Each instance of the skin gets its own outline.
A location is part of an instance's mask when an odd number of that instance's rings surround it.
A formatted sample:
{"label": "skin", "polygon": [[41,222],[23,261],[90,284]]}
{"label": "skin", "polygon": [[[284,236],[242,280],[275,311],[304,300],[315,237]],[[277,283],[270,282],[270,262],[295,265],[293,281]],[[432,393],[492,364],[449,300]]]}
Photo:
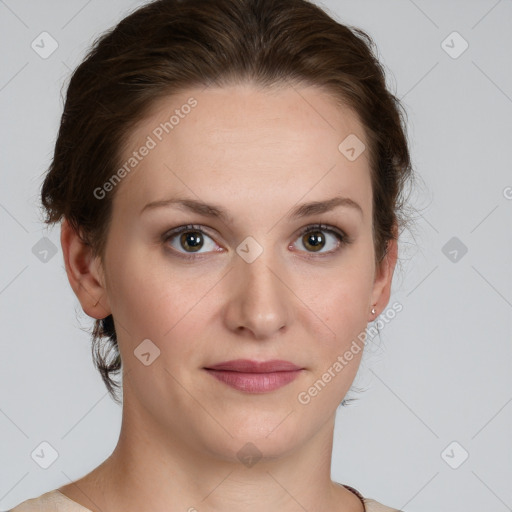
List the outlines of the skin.
{"label": "skin", "polygon": [[[362,350],[305,406],[296,397],[316,382],[388,303],[397,254],[396,242],[391,242],[386,258],[376,266],[372,233],[372,192],[367,151],[351,162],[337,149],[340,142],[353,132],[366,143],[364,130],[354,112],[337,106],[331,96],[317,88],[288,86],[268,90],[246,84],[220,88],[194,89],[159,101],[132,133],[125,156],[141,146],[155,127],[193,96],[199,103],[115,188],[113,215],[104,262],[94,257],[65,221],[62,226],[61,240],[68,279],[85,312],[93,318],[114,317],[123,364],[123,415],[120,439],[109,459],[83,478],[59,489],[67,496],[93,511],[153,510],[158,511],[322,511],[359,512],[364,509],[356,496],[330,479],[333,433],[336,410],[356,377]],[[272,392],[251,394],[233,389],[209,375],[203,367],[235,358],[289,360],[305,369],[294,381]],[[222,206],[233,217],[229,223],[171,206],[139,214],[147,202],[180,196]],[[298,203],[327,200],[336,195],[347,196],[360,205],[362,213],[349,206],[291,221],[285,217]],[[351,241],[323,259],[321,255],[337,249],[339,240],[323,229],[325,243],[315,252],[300,228],[322,222],[344,231]],[[189,224],[201,225],[205,232],[199,256],[177,236],[165,242],[160,237],[172,228]],[[251,264],[239,256],[235,249],[250,235],[264,250]],[[144,339],[151,339],[161,354],[147,367],[133,353]],[[248,441],[255,445],[263,457],[250,467],[238,460],[237,453]],[[189,261],[175,255],[188,253],[199,258]]]}

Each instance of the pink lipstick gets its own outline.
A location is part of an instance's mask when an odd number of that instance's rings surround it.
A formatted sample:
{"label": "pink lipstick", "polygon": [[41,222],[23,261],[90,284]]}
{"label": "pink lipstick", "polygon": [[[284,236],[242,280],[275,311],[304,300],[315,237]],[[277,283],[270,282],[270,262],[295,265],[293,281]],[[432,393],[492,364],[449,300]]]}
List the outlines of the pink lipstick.
{"label": "pink lipstick", "polygon": [[232,387],[241,391],[252,393],[259,393],[272,391],[281,387],[294,380],[301,372],[302,368],[287,361],[279,360],[272,360],[260,362],[256,361],[239,359],[225,362],[210,366],[205,368],[208,373],[217,379]]}

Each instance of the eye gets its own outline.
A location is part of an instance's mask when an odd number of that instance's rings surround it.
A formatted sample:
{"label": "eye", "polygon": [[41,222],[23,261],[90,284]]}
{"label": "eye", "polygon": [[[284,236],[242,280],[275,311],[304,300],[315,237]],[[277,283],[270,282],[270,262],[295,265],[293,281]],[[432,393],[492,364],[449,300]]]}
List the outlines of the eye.
{"label": "eye", "polygon": [[[336,228],[321,224],[308,226],[301,231],[299,238],[300,242],[307,252],[319,253],[323,255],[329,255],[336,252],[344,245],[349,243],[348,239],[345,234]],[[320,252],[326,245],[333,247],[331,250]],[[328,233],[331,238],[331,244],[328,243],[328,238],[322,233]]]}
{"label": "eye", "polygon": [[[169,242],[175,253],[180,257],[191,259],[197,258],[196,254],[201,254],[211,252],[220,252],[212,238],[203,230],[201,226],[193,225],[185,225],[171,230],[162,235],[162,239],[165,243]],[[339,251],[343,245],[347,245],[351,241],[340,229],[322,224],[306,226],[300,233],[299,238],[303,247],[307,253],[317,253],[323,256],[331,255]],[[327,251],[319,252],[327,245],[333,248]],[[207,251],[200,252],[204,247]],[[329,244],[329,237],[331,237],[331,243]],[[204,242],[210,240],[210,244]],[[326,237],[323,233],[330,235]]]}
{"label": "eye", "polygon": [[[199,250],[205,246],[205,237],[213,242],[212,238],[203,231],[200,226],[192,225],[186,225],[174,229],[163,235],[163,241],[167,242],[173,239],[178,238],[176,242],[170,244],[178,253],[178,255],[187,258],[194,258],[193,253],[199,253]],[[210,244],[210,251],[216,251],[215,247],[215,243]],[[187,255],[186,253],[182,253],[180,249],[184,249],[193,254]],[[208,244],[206,244],[207,250],[208,248]]]}

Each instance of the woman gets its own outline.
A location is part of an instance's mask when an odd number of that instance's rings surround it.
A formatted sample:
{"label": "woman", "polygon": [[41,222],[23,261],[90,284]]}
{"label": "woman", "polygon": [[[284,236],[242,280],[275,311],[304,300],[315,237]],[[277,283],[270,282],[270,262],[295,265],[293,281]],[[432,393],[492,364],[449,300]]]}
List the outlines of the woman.
{"label": "woman", "polygon": [[[396,260],[398,231],[404,223],[402,191],[412,172],[400,103],[386,88],[384,74],[372,50],[372,41],[364,32],[341,25],[306,0],[159,0],[141,7],[100,38],[71,78],[52,164],[41,189],[47,224],[62,221],[61,240],[68,279],[86,314],[97,319],[93,335],[94,360],[113,398],[119,401],[113,376],[122,369],[123,418],[119,442],[110,457],[83,478],[16,506],[14,512],[33,510],[116,512],[134,510],[171,511],[308,511],[371,512],[395,510],[329,478],[335,416],[354,379],[363,352],[366,326],[387,307]],[[110,353],[103,355],[98,342],[107,337]]]}

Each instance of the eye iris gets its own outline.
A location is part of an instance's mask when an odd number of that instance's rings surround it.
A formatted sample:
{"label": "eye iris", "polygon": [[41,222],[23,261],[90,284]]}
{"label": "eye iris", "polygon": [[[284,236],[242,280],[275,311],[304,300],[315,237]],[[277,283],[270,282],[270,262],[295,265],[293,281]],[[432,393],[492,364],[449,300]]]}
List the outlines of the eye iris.
{"label": "eye iris", "polygon": [[[307,233],[303,236],[305,237],[307,241],[304,245],[308,248],[309,247],[307,246],[312,247],[313,251],[317,251],[322,248],[324,243],[325,243],[325,240],[323,236],[320,231],[313,231],[308,233]],[[311,245],[310,240],[314,240],[312,244]],[[315,245],[316,243],[320,243],[320,245]]]}
{"label": "eye iris", "polygon": [[194,232],[189,231],[182,234],[180,238],[180,242],[185,249],[187,249],[186,245],[192,248],[194,252],[201,248],[202,243],[203,243],[202,239],[202,235],[200,235],[198,231]]}

